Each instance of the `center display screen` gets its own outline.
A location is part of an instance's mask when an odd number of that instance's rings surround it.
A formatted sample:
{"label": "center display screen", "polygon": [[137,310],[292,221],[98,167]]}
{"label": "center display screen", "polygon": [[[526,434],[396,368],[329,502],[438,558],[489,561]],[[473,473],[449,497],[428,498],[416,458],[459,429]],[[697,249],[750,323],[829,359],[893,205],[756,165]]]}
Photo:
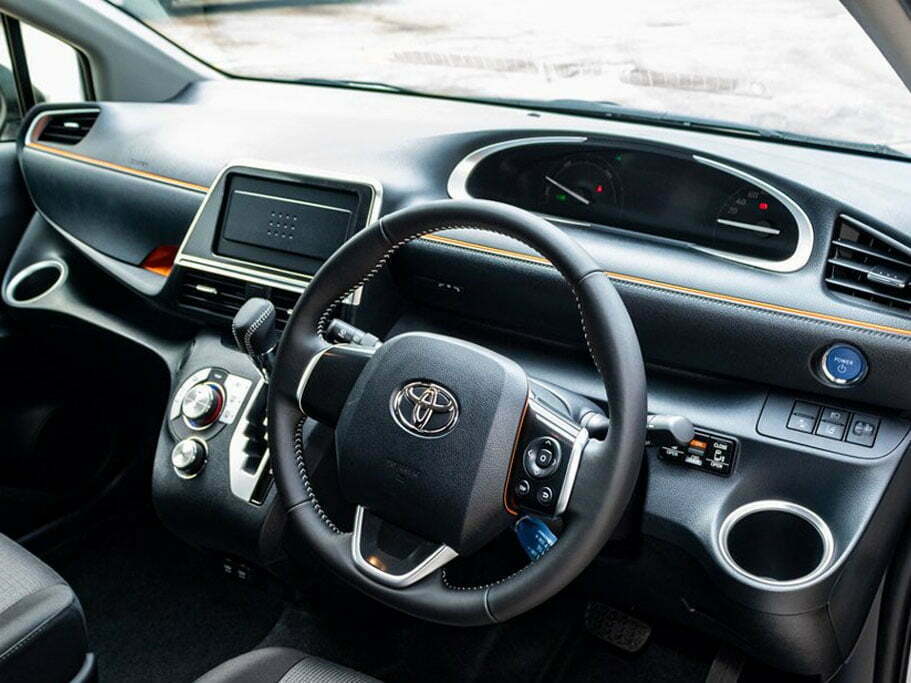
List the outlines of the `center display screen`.
{"label": "center display screen", "polygon": [[357,230],[365,224],[360,193],[353,188],[280,181],[266,178],[235,174],[227,179],[219,230],[216,237],[215,252],[223,256],[233,257],[310,275]]}

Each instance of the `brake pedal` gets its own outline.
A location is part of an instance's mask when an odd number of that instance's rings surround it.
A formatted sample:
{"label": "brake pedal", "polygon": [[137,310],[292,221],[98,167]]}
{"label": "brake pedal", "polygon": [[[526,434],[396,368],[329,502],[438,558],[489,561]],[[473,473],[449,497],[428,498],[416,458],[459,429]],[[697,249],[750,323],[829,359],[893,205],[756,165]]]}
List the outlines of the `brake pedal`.
{"label": "brake pedal", "polygon": [[589,602],[586,608],[584,621],[586,629],[590,634],[628,653],[635,653],[641,650],[647,642],[651,633],[651,627],[646,623],[610,606],[595,602]]}

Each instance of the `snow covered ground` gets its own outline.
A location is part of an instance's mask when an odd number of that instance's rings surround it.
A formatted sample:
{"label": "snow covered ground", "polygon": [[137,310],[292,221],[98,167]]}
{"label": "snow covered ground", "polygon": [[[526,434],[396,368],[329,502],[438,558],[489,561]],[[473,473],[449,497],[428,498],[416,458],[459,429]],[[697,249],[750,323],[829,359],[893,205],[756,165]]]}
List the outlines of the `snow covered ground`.
{"label": "snow covered ground", "polygon": [[[911,153],[911,96],[869,39],[837,0],[651,0],[642,3],[625,0],[463,0],[271,1],[228,0],[219,7],[206,7],[207,0],[180,0],[196,7],[149,19],[156,28],[207,61],[230,73],[273,78],[317,77],[380,81],[425,91],[461,95],[606,100],[632,107],[726,120],[829,137],[889,144]],[[157,0],[120,0],[126,3],[153,3]]]}

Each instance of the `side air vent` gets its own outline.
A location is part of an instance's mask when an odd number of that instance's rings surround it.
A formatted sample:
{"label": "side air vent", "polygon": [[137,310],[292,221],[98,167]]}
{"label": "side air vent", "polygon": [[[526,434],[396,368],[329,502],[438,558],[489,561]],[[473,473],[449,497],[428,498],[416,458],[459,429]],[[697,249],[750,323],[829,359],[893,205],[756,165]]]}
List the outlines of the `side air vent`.
{"label": "side air vent", "polygon": [[94,124],[99,114],[98,110],[55,114],[48,116],[38,138],[38,142],[49,142],[68,145],[74,145],[81,141],[88,133]]}
{"label": "side air vent", "polygon": [[911,311],[911,247],[904,249],[898,243],[855,219],[845,216],[839,216],[828,260],[825,282],[831,290],[887,307],[904,311]]}
{"label": "side air vent", "polygon": [[293,291],[253,284],[229,277],[196,270],[182,269],[177,298],[177,302],[180,307],[191,311],[211,314],[227,322],[231,321],[236,313],[246,300],[254,296],[265,297],[272,301],[276,308],[276,327],[280,330],[285,327],[295,304],[300,295]]}

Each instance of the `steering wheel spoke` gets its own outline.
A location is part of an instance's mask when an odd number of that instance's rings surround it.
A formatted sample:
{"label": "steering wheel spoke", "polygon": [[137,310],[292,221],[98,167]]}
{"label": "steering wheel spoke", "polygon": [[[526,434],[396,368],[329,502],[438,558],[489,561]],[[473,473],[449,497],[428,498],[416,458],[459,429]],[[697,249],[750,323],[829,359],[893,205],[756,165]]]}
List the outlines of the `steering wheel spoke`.
{"label": "steering wheel spoke", "polygon": [[338,344],[327,346],[312,357],[302,373],[297,389],[297,399],[299,407],[304,414],[334,428],[336,424],[352,387],[376,349],[352,344]]}
{"label": "steering wheel spoke", "polygon": [[361,506],[357,506],[351,544],[352,558],[357,569],[369,578],[383,585],[395,588],[405,588],[418,582],[437,571],[457,557],[458,553],[447,545],[430,542],[380,518]]}
{"label": "steering wheel spoke", "polygon": [[509,510],[518,514],[522,512],[551,517],[557,517],[566,511],[572,492],[584,449],[589,439],[587,430],[555,412],[533,398],[529,398],[525,418],[517,444],[516,454],[508,481],[506,500]]}

